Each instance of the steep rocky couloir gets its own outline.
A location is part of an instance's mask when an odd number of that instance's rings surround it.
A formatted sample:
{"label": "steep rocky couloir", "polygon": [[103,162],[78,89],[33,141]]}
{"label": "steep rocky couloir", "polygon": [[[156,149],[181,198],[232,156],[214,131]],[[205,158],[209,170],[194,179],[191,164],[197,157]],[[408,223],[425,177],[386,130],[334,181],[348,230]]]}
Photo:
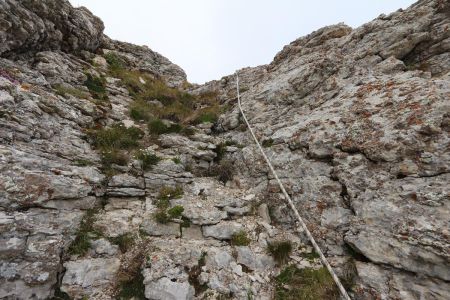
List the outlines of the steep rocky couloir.
{"label": "steep rocky couloir", "polygon": [[[292,241],[288,264],[302,270],[320,270],[320,264],[291,213],[240,116],[236,101],[235,75],[198,86],[188,85],[184,71],[150,49],[112,40],[103,34],[103,23],[84,8],[74,8],[65,0],[24,1],[0,0],[0,298],[11,299],[112,299],[116,298],[179,299],[214,299],[226,296],[236,299],[269,299],[297,291],[280,284],[277,277],[286,267],[267,253],[267,246],[278,241]],[[289,44],[267,65],[239,70],[243,108],[277,171],[315,238],[354,299],[446,299],[450,293],[449,179],[450,159],[450,3],[438,0],[421,0],[406,10],[382,16],[356,29],[340,24],[322,28]],[[179,129],[152,136],[151,117],[169,107],[176,97],[187,103],[197,96],[194,112],[220,107],[219,120],[206,113],[198,122],[177,119],[178,110],[171,110],[157,126]],[[117,159],[112,163],[95,135],[110,129],[138,135],[139,143],[128,140]],[[331,299],[338,296],[331,292],[322,298]],[[155,80],[153,90],[142,90]],[[152,167],[145,167],[146,159],[151,160]]]}

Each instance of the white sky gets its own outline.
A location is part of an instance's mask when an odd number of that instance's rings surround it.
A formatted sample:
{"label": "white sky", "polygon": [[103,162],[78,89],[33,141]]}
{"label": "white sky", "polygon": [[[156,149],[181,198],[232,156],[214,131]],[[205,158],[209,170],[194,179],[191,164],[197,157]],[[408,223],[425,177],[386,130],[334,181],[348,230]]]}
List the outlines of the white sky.
{"label": "white sky", "polygon": [[112,38],[140,45],[147,45],[183,68],[187,72],[189,82],[201,83],[227,75],[242,67],[255,66],[271,62],[276,53],[292,41],[324,26],[343,22],[352,27],[356,27],[375,18],[380,14],[393,12],[399,8],[407,8],[415,0],[261,0],[92,0],[68,0],[75,6],[85,6],[105,22],[105,33]]}

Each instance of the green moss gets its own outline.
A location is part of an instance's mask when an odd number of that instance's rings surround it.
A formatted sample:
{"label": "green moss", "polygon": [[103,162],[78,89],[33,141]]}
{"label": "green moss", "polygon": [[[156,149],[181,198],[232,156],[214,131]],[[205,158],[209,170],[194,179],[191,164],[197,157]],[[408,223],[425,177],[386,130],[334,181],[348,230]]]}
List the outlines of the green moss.
{"label": "green moss", "polygon": [[313,300],[330,300],[339,299],[339,292],[326,268],[323,267],[317,270],[311,269],[299,269],[292,265],[286,268],[275,278],[276,284],[275,299],[280,300],[292,300],[296,299]]}
{"label": "green moss", "polygon": [[232,235],[231,241],[231,245],[238,246],[245,246],[249,245],[250,241],[250,240],[248,237],[246,232],[242,230]]}
{"label": "green moss", "polygon": [[146,170],[151,170],[153,166],[157,164],[160,160],[161,159],[157,156],[151,153],[144,151],[139,151],[137,155],[136,154],[136,158],[142,162],[142,166],[143,170],[148,171]]}
{"label": "green moss", "polygon": [[118,299],[123,300],[127,300],[131,299],[138,300],[146,300],[145,293],[144,277],[141,272],[138,271],[134,277],[129,280],[122,282],[120,287],[120,291],[118,295]]}
{"label": "green moss", "polygon": [[86,74],[87,78],[84,84],[87,87],[91,94],[93,98],[100,100],[108,100],[108,98],[106,88],[106,80],[104,77],[100,77],[90,74]]}
{"label": "green moss", "polygon": [[93,224],[95,220],[95,215],[98,211],[94,209],[89,209],[85,214],[80,222],[80,226],[77,232],[74,240],[71,244],[68,249],[68,253],[72,255],[80,255],[82,256],[86,254],[89,249],[91,245],[90,241],[92,236],[94,237],[98,237],[102,236],[102,233],[97,231],[93,229]]}
{"label": "green moss", "polygon": [[182,214],[184,211],[184,207],[180,205],[176,205],[168,210],[167,212],[170,217],[176,219],[180,218]]}
{"label": "green moss", "polygon": [[279,241],[273,242],[268,244],[267,250],[278,264],[281,265],[285,264],[288,261],[290,253],[292,252],[293,247],[291,242],[286,240],[287,241]]}
{"label": "green moss", "polygon": [[119,248],[123,254],[124,253],[127,252],[135,243],[135,238],[133,234],[127,233],[128,234],[123,234],[116,237],[110,237],[109,240],[110,242],[119,246]]}

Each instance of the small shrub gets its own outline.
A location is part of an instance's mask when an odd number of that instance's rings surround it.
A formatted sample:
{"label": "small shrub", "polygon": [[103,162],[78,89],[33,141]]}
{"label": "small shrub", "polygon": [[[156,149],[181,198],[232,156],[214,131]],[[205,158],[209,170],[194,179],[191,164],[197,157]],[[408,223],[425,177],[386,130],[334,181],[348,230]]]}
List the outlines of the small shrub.
{"label": "small shrub", "polygon": [[181,164],[181,162],[180,158],[176,157],[172,158],[172,161],[176,164]]}
{"label": "small shrub", "polygon": [[292,265],[284,269],[275,279],[276,284],[275,299],[280,300],[292,300],[296,299],[313,300],[336,300],[340,299],[339,291],[334,282],[331,276],[326,269],[323,267],[317,270],[311,269],[299,269]]}
{"label": "small shrub", "polygon": [[162,120],[158,119],[153,119],[155,120],[150,121],[148,125],[148,128],[151,134],[158,135],[172,133],[179,133],[181,132],[183,128],[182,126],[178,124],[174,124],[166,125]]}
{"label": "small shrub", "polygon": [[181,216],[184,211],[184,207],[180,205],[176,205],[168,210],[167,212],[170,217],[173,218],[177,219],[181,217]]}
{"label": "small shrub", "polygon": [[194,119],[193,124],[209,123],[213,123],[217,122],[218,118],[218,117],[217,113],[209,111],[202,113]]}
{"label": "small shrub", "polygon": [[120,291],[118,295],[118,299],[123,300],[133,299],[136,300],[144,300],[146,299],[145,294],[144,275],[143,277],[142,273],[138,270],[133,278],[130,279],[121,283],[120,287]]}
{"label": "small shrub", "polygon": [[273,146],[273,142],[274,143],[273,139],[269,138],[271,139],[266,139],[262,141],[262,146],[267,148]]}
{"label": "small shrub", "polygon": [[127,128],[121,124],[116,124],[110,128],[106,128],[98,130],[92,133],[92,138],[93,136],[95,146],[99,148],[104,150],[119,149],[131,149],[135,148],[139,146],[139,140],[144,136],[144,132],[137,127],[133,127]]}
{"label": "small shrub", "polygon": [[101,161],[104,168],[110,168],[111,165],[115,164],[121,166],[125,166],[127,165],[129,160],[128,156],[124,153],[118,150],[113,150],[111,151],[103,151],[102,154]]}
{"label": "small shrub", "polygon": [[177,186],[174,188],[168,186],[164,186],[166,187],[161,188],[159,192],[158,199],[163,200],[168,200],[181,198],[183,194],[183,190],[181,186]]}
{"label": "small shrub", "polygon": [[114,244],[118,245],[122,253],[124,253],[128,251],[135,243],[135,238],[132,234],[126,233],[128,234],[123,234],[116,237],[113,237],[109,238],[109,241]]}
{"label": "small shrub", "polygon": [[165,224],[169,222],[171,220],[169,216],[165,210],[159,210],[153,214],[153,216],[156,222],[163,224]]}
{"label": "small shrub", "polygon": [[153,165],[156,165],[160,160],[161,159],[157,156],[151,153],[143,151],[140,151],[136,156],[136,158],[142,162],[142,166],[143,170],[148,171],[146,170],[151,170]]}
{"label": "small shrub", "polygon": [[319,254],[314,251],[310,253],[302,253],[301,256],[306,259],[310,261],[313,261],[315,259],[320,258]]}
{"label": "small shrub", "polygon": [[247,237],[247,233],[244,231],[242,230],[232,235],[231,242],[232,245],[237,246],[245,246],[249,245],[250,241],[251,240]]}
{"label": "small shrub", "polygon": [[68,253],[72,255],[80,255],[82,256],[86,254],[89,249],[91,245],[90,240],[90,235],[99,236],[103,235],[101,233],[93,229],[93,224],[95,220],[95,215],[97,211],[93,209],[86,211],[86,212],[82,219],[74,240],[71,244],[68,249]]}
{"label": "small shrub", "polygon": [[213,176],[218,177],[216,178],[224,184],[225,184],[229,181],[232,180],[234,173],[234,167],[232,162],[228,160],[223,160],[225,161],[222,161],[218,164],[213,166],[210,171],[210,175]]}
{"label": "small shrub", "polygon": [[289,241],[276,241],[278,242],[273,242],[268,244],[268,246],[267,250],[278,264],[281,265],[285,264],[288,260],[293,247],[291,242]]}
{"label": "small shrub", "polygon": [[84,84],[87,87],[91,94],[93,98],[100,100],[107,100],[108,98],[106,90],[106,81],[104,77],[100,77],[89,74],[87,74],[87,78]]}
{"label": "small shrub", "polygon": [[106,54],[105,53],[104,57],[109,65],[109,69],[113,72],[116,72],[125,68],[126,66],[125,61],[116,54],[112,52],[110,52]]}

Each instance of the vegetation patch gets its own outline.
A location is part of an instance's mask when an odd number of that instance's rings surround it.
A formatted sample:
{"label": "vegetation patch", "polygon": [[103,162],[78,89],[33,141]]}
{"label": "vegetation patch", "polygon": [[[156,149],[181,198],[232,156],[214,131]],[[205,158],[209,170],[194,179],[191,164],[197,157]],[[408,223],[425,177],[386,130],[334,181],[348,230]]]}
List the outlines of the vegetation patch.
{"label": "vegetation patch", "polygon": [[310,252],[312,253],[301,253],[301,256],[309,261],[314,261],[312,260],[316,259],[320,258],[319,254],[314,251]]}
{"label": "vegetation patch", "polygon": [[108,100],[108,98],[106,88],[106,80],[103,76],[99,77],[91,74],[86,74],[87,78],[84,84],[87,87],[91,94],[94,99],[101,100]]}
{"label": "vegetation patch", "polygon": [[136,158],[142,162],[142,166],[143,170],[147,171],[152,169],[152,167],[158,163],[161,159],[157,156],[151,153],[144,151],[139,151],[136,156]]}
{"label": "vegetation patch", "polygon": [[274,141],[272,140],[274,139],[268,138],[270,139],[266,139],[262,141],[262,146],[267,148],[273,146]]}
{"label": "vegetation patch", "polygon": [[135,237],[133,234],[127,233],[125,234],[123,234],[116,237],[110,237],[109,240],[112,243],[119,246],[119,248],[123,254],[124,253],[126,252],[134,246],[135,242]]}
{"label": "vegetation patch", "polygon": [[84,99],[85,99],[89,98],[89,94],[86,92],[79,89],[74,88],[70,86],[59,84],[57,84],[53,86],[53,88],[58,95],[65,97],[68,95],[71,95],[77,98]]}
{"label": "vegetation patch", "polygon": [[110,52],[104,56],[109,65],[109,72],[111,76],[121,79],[121,83],[135,100],[129,109],[130,117],[137,121],[143,121],[148,122],[155,118],[160,119],[167,119],[182,124],[197,124],[205,122],[215,122],[222,108],[219,104],[216,93],[207,93],[197,96],[192,95],[184,91],[167,86],[164,81],[137,70],[132,70],[128,68],[124,60],[114,53]]}
{"label": "vegetation patch", "polygon": [[181,164],[181,161],[179,157],[175,157],[171,159],[173,160],[172,161],[176,164]]}
{"label": "vegetation patch", "polygon": [[270,243],[268,243],[268,245],[267,249],[276,262],[280,265],[287,263],[289,256],[292,251],[293,247],[292,242],[285,240],[287,241],[278,241]]}
{"label": "vegetation patch", "polygon": [[296,299],[313,300],[336,300],[340,299],[339,291],[334,282],[331,276],[326,269],[323,267],[317,270],[311,269],[299,269],[292,265],[285,268],[275,279],[276,284],[275,299],[280,300],[292,300]]}
{"label": "vegetation patch", "polygon": [[231,240],[231,245],[238,246],[247,246],[249,245],[251,240],[248,237],[246,232],[242,230],[238,232],[233,234]]}
{"label": "vegetation patch", "polygon": [[91,135],[94,141],[94,145],[98,148],[102,150],[133,149],[139,147],[139,140],[144,136],[144,132],[140,129],[136,127],[127,128],[123,124],[119,123],[114,125],[110,128],[105,128],[92,132]]}
{"label": "vegetation patch", "polygon": [[184,211],[184,207],[180,205],[177,205],[171,208],[167,211],[168,215],[173,219],[179,219]]}
{"label": "vegetation patch", "polygon": [[217,179],[223,183],[225,185],[228,181],[232,180],[235,170],[233,163],[229,160],[223,160],[217,164],[211,167],[209,174],[211,176],[217,177]]}
{"label": "vegetation patch", "polygon": [[94,230],[93,225],[95,221],[95,215],[98,211],[94,209],[89,209],[85,214],[80,222],[80,226],[77,232],[74,240],[71,244],[68,249],[68,253],[72,255],[78,255],[82,256],[86,254],[89,249],[91,245],[90,241],[92,237],[94,238],[98,238],[102,236],[101,232]]}
{"label": "vegetation patch", "polygon": [[180,133],[183,129],[183,127],[179,124],[173,123],[175,124],[167,124],[161,120],[159,119],[154,119],[148,123],[148,128],[150,133],[156,135],[166,134],[171,133]]}
{"label": "vegetation patch", "polygon": [[157,198],[156,205],[158,209],[153,215],[155,220],[156,221],[163,224],[170,222],[173,219],[179,219],[184,211],[183,206],[179,205],[173,206],[175,207],[170,208],[170,200],[175,199],[181,198],[183,194],[183,190],[181,186],[172,187],[166,186],[161,188],[159,194]]}
{"label": "vegetation patch", "polygon": [[144,277],[140,271],[138,271],[132,278],[128,280],[121,283],[120,287],[120,291],[118,295],[118,299],[123,300],[127,300],[131,299],[138,300],[146,300],[145,293]]}
{"label": "vegetation patch", "polygon": [[195,296],[197,296],[203,292],[207,290],[208,286],[205,284],[201,284],[198,277],[199,277],[202,271],[202,267],[205,266],[206,262],[206,257],[207,253],[203,251],[198,261],[198,264],[190,268],[186,266],[185,269],[189,277],[188,278],[189,283],[194,287],[195,292]]}

